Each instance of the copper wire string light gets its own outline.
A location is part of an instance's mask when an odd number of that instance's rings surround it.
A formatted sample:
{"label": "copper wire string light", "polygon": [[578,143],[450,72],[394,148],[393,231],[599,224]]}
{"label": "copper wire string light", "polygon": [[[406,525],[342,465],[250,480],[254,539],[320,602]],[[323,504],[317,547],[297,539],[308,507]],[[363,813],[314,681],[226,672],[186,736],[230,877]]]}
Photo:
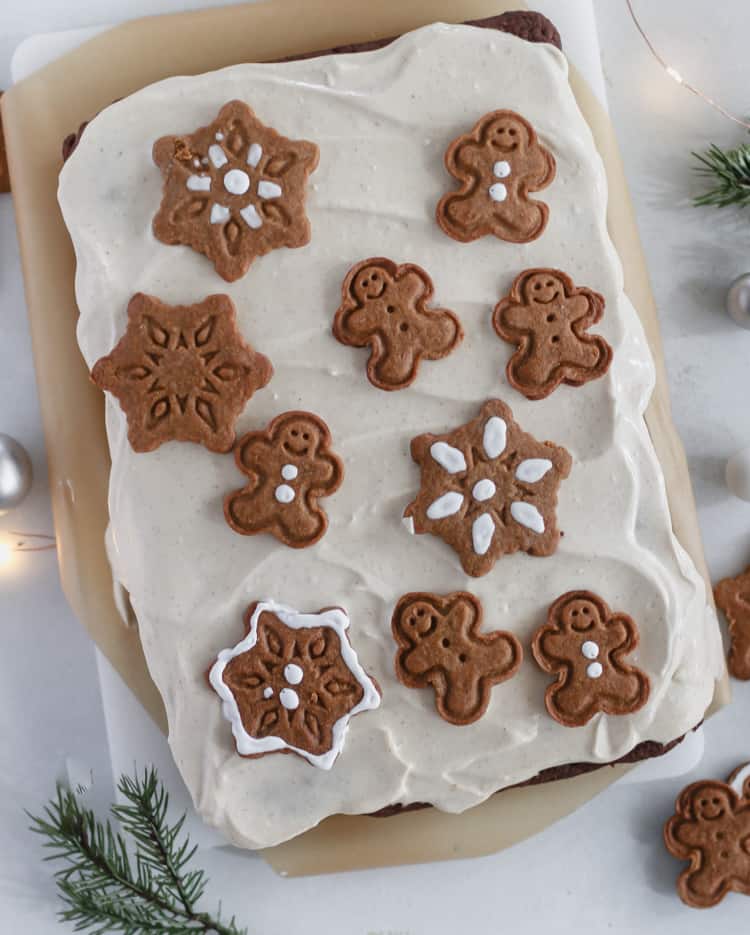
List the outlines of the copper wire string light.
{"label": "copper wire string light", "polygon": [[672,79],[728,119],[746,129],[750,130],[750,123],[742,120],[730,112],[719,103],[704,92],[684,79],[680,72],[666,61],[655,47],[639,20],[634,10],[631,0],[625,0],[630,15],[639,33],[653,56]]}

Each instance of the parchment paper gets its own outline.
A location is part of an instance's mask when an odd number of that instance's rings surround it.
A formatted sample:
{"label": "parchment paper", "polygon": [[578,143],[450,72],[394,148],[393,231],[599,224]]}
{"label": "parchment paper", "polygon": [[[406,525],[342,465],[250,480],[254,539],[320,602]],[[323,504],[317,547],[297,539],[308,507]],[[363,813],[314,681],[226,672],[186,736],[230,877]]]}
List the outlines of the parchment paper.
{"label": "parchment paper", "polygon": [[[273,0],[263,3],[133,21],[106,32],[19,83],[3,97],[2,106],[42,414],[49,458],[49,473],[63,587],[68,600],[94,640],[160,727],[167,730],[161,699],[148,674],[136,628],[124,626],[114,604],[111,571],[104,552],[109,464],[101,393],[91,385],[75,339],[74,254],[55,199],[62,138],[112,101],[155,81],[176,74],[195,74],[246,61],[259,61],[398,34],[436,20],[454,22],[487,16],[524,5],[512,0],[380,0],[376,3],[353,3],[349,0]],[[448,815],[432,809],[388,819],[336,816],[292,841],[262,853],[277,871],[292,875],[482,855],[510,846],[576,809],[622,775],[626,767],[607,767],[586,775],[548,785],[506,791],[462,815]],[[609,180],[609,228],[624,266],[626,289],[643,322],[656,361],[657,383],[646,420],[665,476],[675,534],[708,580],[684,452],[672,422],[657,317],[614,135],[608,119],[586,84],[571,68],[571,84],[603,155]],[[714,709],[729,701],[727,681],[717,686]]]}

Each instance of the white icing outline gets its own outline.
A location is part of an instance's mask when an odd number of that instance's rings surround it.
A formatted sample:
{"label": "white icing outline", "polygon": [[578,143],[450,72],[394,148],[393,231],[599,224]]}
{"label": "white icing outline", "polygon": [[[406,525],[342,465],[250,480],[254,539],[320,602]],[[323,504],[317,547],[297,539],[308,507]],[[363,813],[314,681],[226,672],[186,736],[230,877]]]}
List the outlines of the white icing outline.
{"label": "white icing outline", "polygon": [[226,172],[223,177],[223,181],[224,187],[230,194],[239,196],[243,195],[249,190],[251,183],[250,176],[242,169],[233,168]]}
{"label": "white icing outline", "polygon": [[427,518],[431,520],[440,520],[456,514],[460,509],[464,501],[464,497],[461,493],[454,491],[448,491],[440,496],[427,507],[426,514]]}
{"label": "white icing outline", "polygon": [[263,222],[261,217],[254,205],[251,202],[238,212],[250,229],[256,230],[262,227]]}
{"label": "white icing outline", "polygon": [[211,177],[192,174],[188,178],[186,184],[187,189],[191,191],[210,191],[211,187]]}
{"label": "white icing outline", "polygon": [[511,503],[510,512],[513,519],[519,524],[529,529],[533,532],[540,535],[545,532],[545,526],[544,519],[540,511],[534,504],[523,501],[515,501]]}
{"label": "white icing outline", "polygon": [[230,216],[230,210],[225,206],[215,203],[211,206],[210,219],[210,223],[215,224],[225,222]]}
{"label": "white icing outline", "polygon": [[483,513],[472,522],[472,544],[475,554],[480,555],[485,555],[490,547],[496,531],[496,526],[492,516],[488,513]]}
{"label": "white icing outline", "polygon": [[739,797],[742,797],[743,793],[743,788],[745,781],[750,775],[750,762],[739,768],[729,784],[732,789],[736,792]]}
{"label": "white icing outline", "polygon": [[257,189],[257,193],[260,198],[267,200],[281,197],[283,193],[281,186],[274,182],[265,180],[258,181]]}
{"label": "white icing outline", "polygon": [[483,502],[494,497],[497,491],[496,485],[490,478],[483,478],[476,482],[472,489],[472,498],[479,502]]}
{"label": "white icing outline", "polygon": [[443,441],[433,442],[430,448],[430,454],[433,460],[437,463],[449,474],[455,474],[463,472],[467,470],[467,464],[463,452],[459,449]]}
{"label": "white icing outline", "polygon": [[516,469],[515,478],[523,483],[538,483],[553,467],[551,460],[543,458],[531,458],[522,460]]}
{"label": "white icing outline", "polygon": [[[340,608],[334,608],[315,614],[303,614],[291,607],[267,600],[257,604],[251,617],[248,633],[234,648],[221,650],[209,673],[210,684],[222,700],[222,714],[230,722],[238,753],[245,756],[268,753],[288,749],[303,757],[312,765],[324,770],[330,770],[343,747],[349,722],[357,713],[378,708],[382,699],[372,681],[362,667],[346,635],[350,621],[347,613]],[[331,749],[323,754],[315,755],[289,744],[280,737],[273,736],[257,739],[247,733],[242,722],[238,706],[233,694],[223,680],[224,669],[233,658],[252,649],[256,644],[259,617],[265,612],[271,612],[285,625],[293,629],[300,629],[328,626],[338,634],[344,663],[363,689],[363,699],[333,724]]]}
{"label": "white icing outline", "polygon": [[486,421],[483,431],[483,438],[482,442],[485,453],[489,459],[496,459],[504,452],[507,445],[507,424],[504,419],[498,416],[492,416]]}
{"label": "white icing outline", "polygon": [[227,164],[228,159],[222,147],[214,143],[209,147],[208,156],[214,167],[218,169]]}
{"label": "white icing outline", "polygon": [[248,149],[247,164],[256,169],[263,155],[263,150],[261,145],[257,143],[252,143]]}

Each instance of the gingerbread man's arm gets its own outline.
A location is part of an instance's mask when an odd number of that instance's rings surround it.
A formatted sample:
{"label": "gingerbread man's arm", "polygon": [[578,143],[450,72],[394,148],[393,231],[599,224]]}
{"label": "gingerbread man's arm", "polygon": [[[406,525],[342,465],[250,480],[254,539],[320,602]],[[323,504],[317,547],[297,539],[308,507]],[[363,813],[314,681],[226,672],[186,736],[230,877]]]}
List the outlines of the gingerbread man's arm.
{"label": "gingerbread man's arm", "polygon": [[343,478],[343,466],[339,458],[329,453],[320,452],[306,469],[306,478],[311,492],[316,493],[323,491],[330,493],[334,492],[340,485]]}
{"label": "gingerbread man's arm", "polygon": [[465,174],[469,173],[475,182],[482,172],[487,162],[486,148],[482,145],[473,141],[467,141],[449,149],[446,155],[446,166],[451,174],[457,178],[462,179]]}
{"label": "gingerbread man's arm", "polygon": [[510,340],[533,333],[534,327],[534,317],[532,311],[528,305],[505,300],[497,305],[493,317],[495,328],[501,337]]}

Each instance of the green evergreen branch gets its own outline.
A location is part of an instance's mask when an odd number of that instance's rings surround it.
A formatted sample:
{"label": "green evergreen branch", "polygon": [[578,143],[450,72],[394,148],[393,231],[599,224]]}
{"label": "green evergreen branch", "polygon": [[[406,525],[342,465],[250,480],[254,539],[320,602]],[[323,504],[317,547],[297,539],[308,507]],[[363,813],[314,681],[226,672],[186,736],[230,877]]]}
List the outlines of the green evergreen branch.
{"label": "green evergreen branch", "polygon": [[[42,817],[26,812],[31,821],[30,829],[45,838],[44,847],[50,850],[45,860],[64,861],[65,865],[55,873],[58,892],[65,908],[60,912],[61,920],[73,923],[75,932],[87,930],[94,935],[118,932],[128,935],[151,933],[163,935],[246,935],[246,930],[238,928],[234,916],[227,923],[196,908],[205,891],[207,880],[204,870],[187,868],[197,850],[182,832],[185,816],[170,826],[168,820],[168,795],[153,768],[144,771],[142,777],[121,777],[118,786],[125,804],[112,806],[111,812],[123,830],[115,831],[110,820],[99,821],[91,810],[82,805],[72,791],[58,786],[56,796],[43,810]],[[128,839],[134,847],[132,859],[128,845]]]}
{"label": "green evergreen branch", "polygon": [[750,144],[743,144],[732,150],[723,150],[714,143],[704,154],[692,153],[698,163],[695,170],[703,176],[712,180],[714,184],[708,191],[694,199],[694,204],[698,206],[709,206],[724,207],[732,205],[743,207],[750,205]]}

